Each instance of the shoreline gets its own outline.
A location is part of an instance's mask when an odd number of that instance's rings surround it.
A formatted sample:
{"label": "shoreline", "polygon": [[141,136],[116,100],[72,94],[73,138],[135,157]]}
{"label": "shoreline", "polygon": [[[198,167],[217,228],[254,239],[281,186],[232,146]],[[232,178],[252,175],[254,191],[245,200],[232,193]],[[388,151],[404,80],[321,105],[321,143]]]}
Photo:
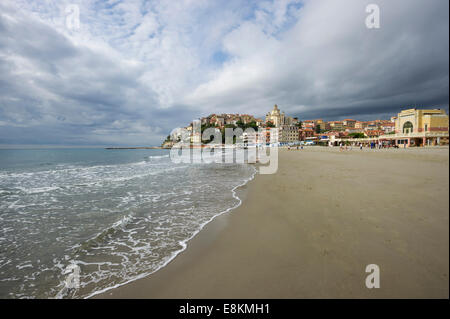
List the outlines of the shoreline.
{"label": "shoreline", "polygon": [[196,237],[202,230],[215,220],[224,214],[229,213],[241,206],[243,201],[242,194],[239,196],[236,195],[240,188],[244,187],[250,182],[254,179],[257,173],[256,168],[251,177],[240,184],[231,189],[232,194],[233,198],[238,200],[237,204],[213,216],[207,221],[200,225],[199,229],[195,232],[190,237],[185,240],[180,242],[182,249],[176,252],[161,266],[157,269],[149,273],[143,274],[123,283],[108,287],[90,294],[83,299],[95,298],[96,296],[105,294],[111,290],[119,288],[123,286],[134,282],[138,280],[144,279],[156,273],[164,268],[174,260],[178,256],[184,252],[188,247],[190,241]]}
{"label": "shoreline", "polygon": [[167,148],[155,146],[156,147],[106,147],[103,149],[110,150],[129,150],[133,149],[134,150],[139,149],[139,150],[143,149],[147,150],[148,149],[169,149],[170,151],[170,148]]}
{"label": "shoreline", "polygon": [[[312,147],[299,151],[280,150],[280,166],[277,174],[256,176],[236,191],[241,201],[240,205],[226,214],[217,215],[187,242],[187,247],[163,267],[150,275],[90,297],[95,298],[343,298],[448,298],[448,149],[402,150],[356,150],[340,152],[336,149]],[[431,170],[431,178],[425,188],[414,185],[410,192],[415,193],[428,189],[439,194],[427,194],[420,205],[414,196],[411,203],[401,202],[410,197],[397,187],[409,183],[411,179],[392,176],[384,191],[380,181],[390,176],[383,174],[383,167],[393,174],[399,169],[421,168],[413,173],[421,177],[423,169]],[[381,264],[381,288],[370,290],[364,287],[365,265],[375,263]],[[349,170],[361,180],[355,182],[355,189],[346,189],[353,184],[339,169]],[[362,197],[363,207],[351,196],[353,192],[357,196],[372,194],[376,198]],[[317,180],[330,178],[321,191],[317,188]],[[362,176],[358,175],[358,165],[367,170]],[[384,206],[375,199],[386,196]],[[388,199],[389,191],[400,197],[397,202],[394,195]],[[364,192],[364,185],[374,192]],[[373,180],[374,185],[367,184],[366,179]],[[273,201],[267,198],[275,193]],[[336,178],[342,183],[332,183]],[[360,159],[368,161],[366,166]],[[414,232],[418,239],[410,233]]]}

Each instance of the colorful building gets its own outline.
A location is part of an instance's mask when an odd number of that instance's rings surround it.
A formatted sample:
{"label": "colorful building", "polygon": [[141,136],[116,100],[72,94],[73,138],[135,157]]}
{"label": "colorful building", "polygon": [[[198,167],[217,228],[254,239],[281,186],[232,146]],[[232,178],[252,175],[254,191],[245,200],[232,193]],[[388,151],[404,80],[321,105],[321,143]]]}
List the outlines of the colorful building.
{"label": "colorful building", "polygon": [[311,128],[301,128],[303,129],[299,129],[298,134],[298,138],[300,141],[304,141],[308,138],[310,138],[314,136],[314,130]]}
{"label": "colorful building", "polygon": [[449,123],[448,116],[445,111],[440,109],[430,109],[424,110],[412,109],[408,109],[400,112],[395,120],[395,134],[381,136],[380,139],[387,140],[394,140],[396,145],[400,145],[405,147],[414,146],[424,146],[433,145],[448,144],[449,136]]}
{"label": "colorful building", "polygon": [[331,121],[329,122],[331,129],[336,130],[344,130],[344,126],[342,121]]}
{"label": "colorful building", "polygon": [[327,129],[327,123],[322,120],[323,119],[318,119],[314,121],[315,127],[317,127],[322,131],[328,130]]}
{"label": "colorful building", "polygon": [[345,119],[341,122],[343,122],[343,126],[347,127],[348,128],[355,128],[356,122],[358,121],[351,119]]}

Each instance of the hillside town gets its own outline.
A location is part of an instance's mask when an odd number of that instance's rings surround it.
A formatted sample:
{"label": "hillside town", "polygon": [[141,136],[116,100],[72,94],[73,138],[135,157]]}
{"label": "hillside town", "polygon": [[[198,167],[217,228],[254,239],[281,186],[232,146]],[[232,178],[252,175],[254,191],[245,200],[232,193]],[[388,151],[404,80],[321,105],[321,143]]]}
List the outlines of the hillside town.
{"label": "hillside town", "polygon": [[[279,109],[278,105],[274,105],[273,109],[267,113],[264,119],[257,118],[248,114],[212,114],[206,117],[202,117],[198,121],[201,126],[201,132],[208,128],[212,128],[223,135],[226,128],[239,128],[243,130],[242,137],[247,145],[275,144],[279,146],[288,145],[316,145],[335,146],[345,144],[371,145],[375,144],[381,147],[401,147],[445,145],[449,143],[448,116],[444,109],[419,109],[413,108],[404,110],[387,120],[360,121],[353,119],[346,119],[338,121],[325,121],[321,119],[307,120],[300,120],[296,117],[287,116],[284,112]],[[190,134],[190,142],[194,144],[206,144],[212,141],[194,130],[194,126],[192,122],[185,128]],[[179,130],[166,138],[162,145],[165,148],[171,148],[180,138]],[[247,128],[253,128],[253,131],[248,132]]]}

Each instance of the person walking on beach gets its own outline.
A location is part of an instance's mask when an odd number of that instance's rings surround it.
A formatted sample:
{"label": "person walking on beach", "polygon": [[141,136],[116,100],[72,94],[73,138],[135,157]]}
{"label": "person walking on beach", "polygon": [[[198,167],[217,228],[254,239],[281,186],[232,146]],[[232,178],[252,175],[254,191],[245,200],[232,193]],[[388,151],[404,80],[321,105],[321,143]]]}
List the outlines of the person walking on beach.
{"label": "person walking on beach", "polygon": [[364,149],[363,148],[363,144],[361,142],[360,144],[360,150]]}

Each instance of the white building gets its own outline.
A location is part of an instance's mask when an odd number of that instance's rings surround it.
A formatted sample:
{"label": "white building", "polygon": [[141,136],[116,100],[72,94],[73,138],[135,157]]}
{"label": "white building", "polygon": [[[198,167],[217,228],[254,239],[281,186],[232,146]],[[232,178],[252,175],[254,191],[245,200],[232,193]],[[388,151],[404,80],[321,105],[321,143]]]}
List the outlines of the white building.
{"label": "white building", "polygon": [[285,113],[279,110],[277,105],[275,103],[273,110],[266,114],[266,118],[265,119],[266,123],[269,122],[273,123],[276,127],[280,127],[284,125],[292,125],[298,122],[298,119],[294,119],[293,117],[285,116]]}

